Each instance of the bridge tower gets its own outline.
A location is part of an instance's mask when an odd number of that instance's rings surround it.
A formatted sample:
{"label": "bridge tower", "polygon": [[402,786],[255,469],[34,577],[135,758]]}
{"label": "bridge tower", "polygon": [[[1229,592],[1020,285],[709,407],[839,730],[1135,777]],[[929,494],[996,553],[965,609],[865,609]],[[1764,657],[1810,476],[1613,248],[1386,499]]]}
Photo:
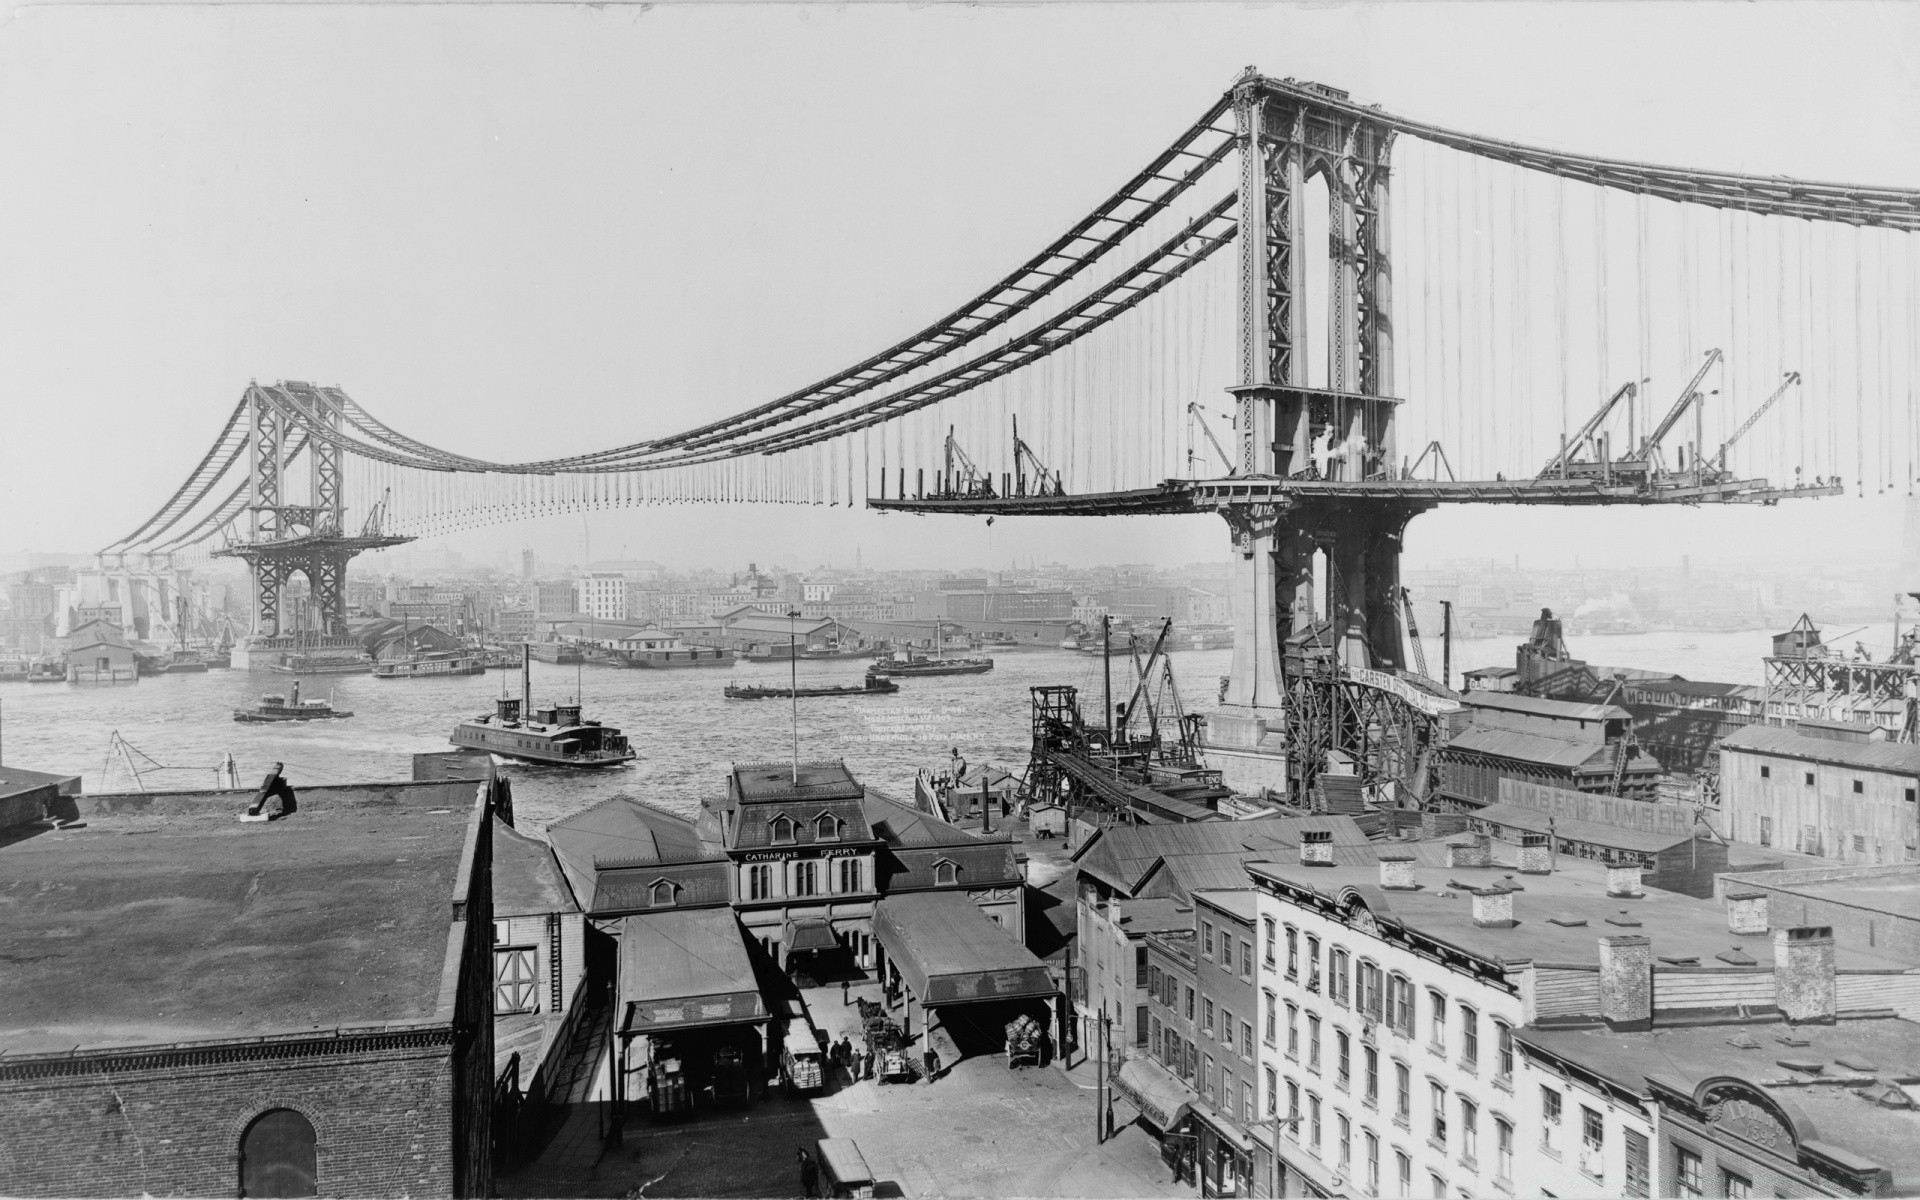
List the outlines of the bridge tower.
{"label": "bridge tower", "polygon": [[[346,505],[342,452],[337,436],[345,415],[345,398],[338,390],[299,381],[282,381],[270,386],[251,383],[246,396],[248,423],[247,539],[215,552],[244,560],[252,577],[254,600],[252,636],[234,650],[234,666],[260,665],[293,650],[307,657],[358,657],[359,644],[347,636],[345,583],[347,564],[356,554],[413,540],[382,533],[379,506],[374,505],[357,535],[345,529]],[[286,609],[286,586],[295,573],[305,574],[311,594],[308,628],[296,633]],[[306,503],[294,503],[289,493],[295,466],[304,457],[307,468]]]}
{"label": "bridge tower", "polygon": [[[1392,261],[1389,235],[1392,129],[1348,103],[1318,104],[1316,96],[1345,103],[1346,93],[1314,84],[1274,83],[1250,72],[1233,90],[1240,168],[1237,416],[1237,476],[1359,482],[1391,476],[1398,457],[1394,434]],[[1398,598],[1401,536],[1410,517],[1432,505],[1418,500],[1338,494],[1216,506],[1234,532],[1236,644],[1224,704],[1208,721],[1207,758],[1235,788],[1296,791],[1320,765],[1289,761],[1289,742],[1299,742],[1297,713],[1310,672],[1398,671],[1404,647]],[[1329,232],[1325,387],[1309,386],[1306,217],[1308,182],[1317,175],[1326,181]]]}

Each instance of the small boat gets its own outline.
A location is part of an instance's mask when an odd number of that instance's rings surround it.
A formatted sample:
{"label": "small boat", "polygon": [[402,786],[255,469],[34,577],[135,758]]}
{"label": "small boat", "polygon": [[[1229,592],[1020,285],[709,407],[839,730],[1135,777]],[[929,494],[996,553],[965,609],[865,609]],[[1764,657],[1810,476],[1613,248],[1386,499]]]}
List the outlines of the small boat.
{"label": "small boat", "polygon": [[29,663],[25,682],[32,683],[58,683],[66,680],[64,667],[60,663],[41,660]]}
{"label": "small boat", "polygon": [[336,709],[329,699],[301,700],[299,692],[299,685],[296,680],[290,697],[279,693],[261,695],[259,704],[252,710],[234,710],[234,721],[245,723],[301,721],[320,719],[342,719],[352,717],[353,713]]}
{"label": "small boat", "polygon": [[267,669],[275,673],[298,675],[319,675],[364,674],[372,670],[373,662],[365,657],[357,658],[318,657],[295,654],[284,654],[278,661],[268,664]]}
{"label": "small boat", "polygon": [[372,672],[374,677],[385,679],[464,676],[485,674],[486,668],[485,660],[477,653],[436,652],[408,658],[375,663]]}
{"label": "small boat", "polygon": [[748,700],[775,698],[804,698],[846,696],[881,695],[896,693],[900,690],[897,684],[870,671],[861,685],[773,688],[754,685],[727,685],[724,689],[725,698]]}
{"label": "small boat", "polygon": [[916,656],[901,660],[879,660],[870,669],[871,674],[890,677],[910,677],[973,674],[984,673],[993,669],[994,663],[991,658],[933,658]]}
{"label": "small boat", "polygon": [[532,707],[529,668],[535,652],[532,643],[522,647],[522,696],[497,698],[494,712],[458,724],[448,742],[463,749],[484,751],[502,758],[538,764],[583,768],[613,767],[637,758],[621,729],[583,718],[579,702]]}

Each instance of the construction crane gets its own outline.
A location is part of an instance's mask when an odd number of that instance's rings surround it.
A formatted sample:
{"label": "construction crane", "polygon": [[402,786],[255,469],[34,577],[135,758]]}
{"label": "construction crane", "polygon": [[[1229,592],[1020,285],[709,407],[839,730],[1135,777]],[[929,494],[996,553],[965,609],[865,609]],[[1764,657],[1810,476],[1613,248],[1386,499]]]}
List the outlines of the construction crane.
{"label": "construction crane", "polygon": [[[1622,385],[1599,409],[1573,437],[1563,444],[1562,449],[1542,470],[1536,478],[1541,479],[1563,472],[1573,456],[1586,443],[1595,436],[1612,411],[1623,400],[1636,396],[1640,384],[1649,382],[1643,379]],[[1594,455],[1598,457],[1597,447]]]}
{"label": "construction crane", "polygon": [[945,464],[943,477],[952,496],[983,496],[992,497],[993,493],[991,479],[981,473],[971,459],[960,446],[955,435],[955,427],[951,425],[945,443]]}
{"label": "construction crane", "polygon": [[1661,442],[1690,406],[1697,406],[1705,398],[1697,389],[1710,369],[1723,358],[1719,347],[1708,351],[1702,363],[1660,423],[1631,455],[1629,460],[1641,463],[1650,463],[1658,452]]}
{"label": "construction crane", "polygon": [[[1234,463],[1212,431],[1205,419],[1203,411],[1195,401],[1188,404],[1188,413],[1198,424],[1200,429],[1217,454],[1226,470],[1226,475],[1230,477],[1235,475],[1237,469]],[[1193,468],[1193,456],[1190,448],[1189,453],[1189,471]]]}
{"label": "construction crane", "polygon": [[1035,495],[1064,495],[1064,489],[1058,472],[1050,471],[1034,452],[1031,446],[1020,437],[1016,415],[1012,419],[1015,481],[1015,495],[1027,496],[1027,468],[1031,467],[1034,475],[1036,488]]}
{"label": "construction crane", "polygon": [[1790,371],[1785,374],[1780,385],[1720,446],[1714,458],[1714,465],[1723,472],[1726,468],[1728,449],[1739,441],[1791,387],[1798,385],[1802,381],[1798,371]]}
{"label": "construction crane", "polygon": [[1404,586],[1400,589],[1412,655],[1419,674],[1423,677],[1430,678],[1428,667],[1416,621],[1413,602],[1410,589]]}

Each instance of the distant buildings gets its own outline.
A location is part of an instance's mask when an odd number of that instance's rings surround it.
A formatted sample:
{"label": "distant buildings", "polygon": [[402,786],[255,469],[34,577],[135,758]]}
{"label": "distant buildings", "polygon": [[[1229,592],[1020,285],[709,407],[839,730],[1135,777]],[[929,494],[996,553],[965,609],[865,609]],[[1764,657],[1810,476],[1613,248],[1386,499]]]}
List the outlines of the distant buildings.
{"label": "distant buildings", "polygon": [[79,626],[66,638],[67,682],[86,683],[108,683],[135,682],[138,677],[138,668],[133,649],[119,627],[105,620],[96,619]]}

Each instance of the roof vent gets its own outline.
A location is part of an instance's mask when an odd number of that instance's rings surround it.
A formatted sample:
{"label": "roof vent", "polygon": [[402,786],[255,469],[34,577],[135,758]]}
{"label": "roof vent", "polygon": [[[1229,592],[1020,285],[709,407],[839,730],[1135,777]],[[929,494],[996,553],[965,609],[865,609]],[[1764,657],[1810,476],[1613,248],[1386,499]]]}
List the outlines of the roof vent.
{"label": "roof vent", "polygon": [[1728,1045],[1736,1048],[1750,1050],[1760,1048],[1761,1044],[1749,1034],[1743,1031],[1726,1040]]}
{"label": "roof vent", "polygon": [[1632,928],[1641,926],[1642,922],[1631,914],[1630,910],[1622,909],[1616,914],[1605,918],[1608,924],[1620,927]]}
{"label": "roof vent", "polygon": [[1547,919],[1549,923],[1563,927],[1584,927],[1587,923],[1586,918],[1571,914],[1562,914],[1551,915]]}
{"label": "roof vent", "polygon": [[1718,960],[1736,966],[1751,966],[1756,965],[1756,959],[1744,952],[1740,945],[1736,944],[1730,950],[1721,952],[1714,957]]}

